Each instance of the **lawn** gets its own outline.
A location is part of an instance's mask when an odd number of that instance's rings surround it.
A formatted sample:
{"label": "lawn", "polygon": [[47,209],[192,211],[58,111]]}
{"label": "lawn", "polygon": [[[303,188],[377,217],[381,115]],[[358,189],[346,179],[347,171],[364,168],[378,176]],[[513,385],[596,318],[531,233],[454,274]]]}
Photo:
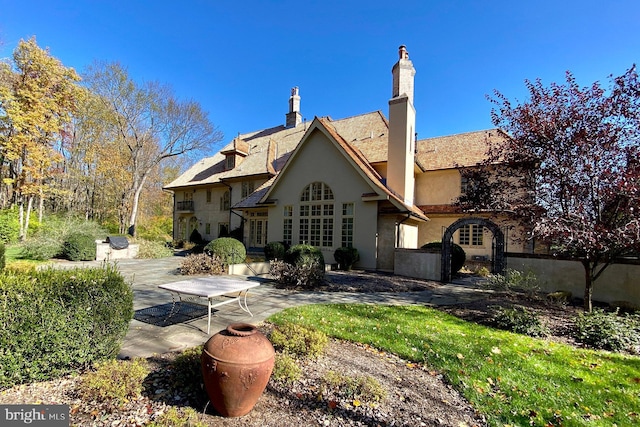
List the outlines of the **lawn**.
{"label": "lawn", "polygon": [[571,346],[528,337],[467,322],[433,309],[417,306],[384,306],[341,304],[313,305],[289,309],[272,316],[267,320],[277,324],[292,322],[314,327],[336,338],[364,343],[395,354],[412,363],[422,363],[444,375],[493,426],[632,426],[640,424],[640,357],[628,356],[608,352],[577,349]]}

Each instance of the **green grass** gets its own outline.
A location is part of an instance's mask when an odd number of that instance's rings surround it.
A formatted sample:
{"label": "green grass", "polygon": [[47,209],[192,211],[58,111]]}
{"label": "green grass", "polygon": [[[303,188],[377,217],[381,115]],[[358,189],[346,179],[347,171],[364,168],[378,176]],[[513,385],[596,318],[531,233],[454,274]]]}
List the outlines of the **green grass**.
{"label": "green grass", "polygon": [[18,267],[33,266],[31,267],[37,266],[48,263],[50,261],[35,260],[27,259],[23,257],[22,253],[22,249],[20,245],[16,244],[6,246],[5,254],[6,266],[13,267]]}
{"label": "green grass", "polygon": [[640,358],[605,352],[576,349],[572,347],[486,327],[464,321],[436,310],[417,306],[386,306],[336,304],[332,305],[313,305],[288,309],[267,319],[276,324],[291,322],[314,327],[336,338],[364,343],[395,354],[411,362],[423,363],[444,375],[493,426],[631,426],[640,424]]}

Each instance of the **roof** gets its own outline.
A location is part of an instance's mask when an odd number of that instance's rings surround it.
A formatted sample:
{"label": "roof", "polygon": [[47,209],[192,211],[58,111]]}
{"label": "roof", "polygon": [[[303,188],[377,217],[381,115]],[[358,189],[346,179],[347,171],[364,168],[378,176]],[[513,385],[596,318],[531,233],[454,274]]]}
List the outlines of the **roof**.
{"label": "roof", "polygon": [[[306,121],[294,127],[289,128],[279,126],[239,135],[213,156],[202,159],[164,188],[168,189],[218,183],[226,180],[258,175],[273,176],[281,170],[291,153],[301,140],[309,126]],[[368,162],[386,161],[386,148],[388,133],[388,123],[381,111],[377,111],[339,120],[323,119],[332,123],[335,129],[344,139],[360,149]],[[226,154],[241,153],[237,160],[236,168],[225,170]]]}
{"label": "roof", "polygon": [[486,159],[487,150],[491,144],[502,139],[497,129],[492,129],[438,137],[419,140],[417,144],[416,160],[425,171],[446,169],[475,166]]}

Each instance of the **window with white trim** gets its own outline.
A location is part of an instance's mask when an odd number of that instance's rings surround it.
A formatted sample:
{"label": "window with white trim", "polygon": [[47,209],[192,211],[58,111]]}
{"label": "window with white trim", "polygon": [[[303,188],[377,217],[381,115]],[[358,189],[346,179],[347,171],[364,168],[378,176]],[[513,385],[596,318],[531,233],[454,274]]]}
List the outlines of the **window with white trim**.
{"label": "window with white trim", "polygon": [[292,243],[293,219],[293,206],[283,206],[283,242],[289,245],[293,244]]}
{"label": "window with white trim", "polygon": [[342,206],[342,216],[341,239],[341,247],[353,247],[354,216],[354,203],[344,203]]}
{"label": "window with white trim", "polygon": [[333,247],[334,223],[334,197],[331,188],[327,185],[321,182],[315,182],[304,188],[300,200],[299,242],[308,244],[319,247]]}

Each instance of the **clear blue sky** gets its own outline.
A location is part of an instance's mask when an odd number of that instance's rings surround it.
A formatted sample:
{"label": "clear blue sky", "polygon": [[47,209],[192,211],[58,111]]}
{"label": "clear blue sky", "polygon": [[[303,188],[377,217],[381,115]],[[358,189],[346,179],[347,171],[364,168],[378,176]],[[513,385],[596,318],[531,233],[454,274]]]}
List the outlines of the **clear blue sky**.
{"label": "clear blue sky", "polygon": [[398,45],[405,44],[417,71],[415,101],[419,138],[491,128],[490,105],[485,96],[497,89],[509,98],[522,100],[527,96],[523,80],[541,78],[545,84],[564,81],[564,72],[571,69],[581,86],[597,81],[607,82],[608,74],[620,75],[634,63],[640,62],[640,0],[447,1],[443,0],[361,1],[338,0],[312,1],[224,1],[220,0],[148,1],[68,1],[0,0],[0,57],[9,57],[20,39],[35,36],[40,47],[49,47],[51,54],[80,72],[95,60],[122,63],[136,81],[157,81],[171,85],[179,98],[199,101],[228,141],[237,134],[283,124],[291,86],[300,86],[302,115],[308,120],[327,115],[337,119],[377,110],[387,113],[391,87],[391,68],[396,61]]}

